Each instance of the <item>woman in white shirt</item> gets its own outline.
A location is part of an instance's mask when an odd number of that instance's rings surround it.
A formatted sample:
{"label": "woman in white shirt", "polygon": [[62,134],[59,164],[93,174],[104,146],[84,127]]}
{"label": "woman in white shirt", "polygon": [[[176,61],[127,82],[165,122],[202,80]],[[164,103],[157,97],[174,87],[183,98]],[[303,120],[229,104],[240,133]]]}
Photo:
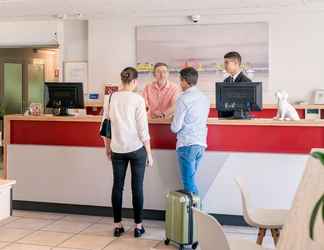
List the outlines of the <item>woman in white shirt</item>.
{"label": "woman in white shirt", "polygon": [[124,182],[128,165],[130,162],[131,172],[132,200],[133,204],[135,224],[134,237],[141,237],[145,232],[142,222],[143,198],[143,186],[145,170],[146,165],[153,166],[153,160],[151,150],[147,116],[144,98],[134,92],[137,85],[137,80],[138,74],[135,68],[129,67],[121,71],[121,76],[122,86],[120,90],[111,95],[110,102],[104,105],[104,118],[110,119],[111,123],[111,140],[105,137],[104,138],[107,156],[112,159],[113,171],[113,177],[112,202],[114,218],[114,236],[118,237],[122,235],[125,231],[122,224],[122,206]]}

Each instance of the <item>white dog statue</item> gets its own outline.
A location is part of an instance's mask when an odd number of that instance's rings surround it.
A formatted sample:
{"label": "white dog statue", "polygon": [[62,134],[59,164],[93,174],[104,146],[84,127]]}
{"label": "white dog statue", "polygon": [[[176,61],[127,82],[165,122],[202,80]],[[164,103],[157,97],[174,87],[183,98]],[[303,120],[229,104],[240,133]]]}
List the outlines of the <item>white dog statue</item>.
{"label": "white dog statue", "polygon": [[277,91],[275,94],[275,99],[276,97],[278,109],[276,117],[274,117],[274,119],[279,120],[294,120],[292,121],[300,120],[299,116],[296,110],[288,101],[288,96],[287,92],[283,91]]}

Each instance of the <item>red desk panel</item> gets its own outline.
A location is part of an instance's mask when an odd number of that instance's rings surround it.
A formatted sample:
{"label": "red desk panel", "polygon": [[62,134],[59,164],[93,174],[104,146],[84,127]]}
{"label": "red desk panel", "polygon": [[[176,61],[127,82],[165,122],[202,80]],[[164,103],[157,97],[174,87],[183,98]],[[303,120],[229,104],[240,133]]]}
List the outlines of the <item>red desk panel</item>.
{"label": "red desk panel", "polygon": [[[208,125],[208,151],[254,152],[283,153],[309,153],[312,148],[324,148],[324,127],[304,127],[276,126],[226,125]],[[10,127],[10,138],[11,144],[53,145],[70,146],[103,147],[103,143],[99,135],[99,123],[95,122],[70,122],[48,121],[30,121],[12,120]],[[176,137],[170,130],[170,124],[150,124],[151,146],[155,149],[175,149],[176,141]]]}
{"label": "red desk panel", "polygon": [[78,146],[92,146],[94,147],[103,146],[103,142],[99,135],[99,128],[100,124],[96,122],[71,122],[49,121],[29,121],[13,120],[10,124],[10,138],[11,144],[25,144],[48,145]]}

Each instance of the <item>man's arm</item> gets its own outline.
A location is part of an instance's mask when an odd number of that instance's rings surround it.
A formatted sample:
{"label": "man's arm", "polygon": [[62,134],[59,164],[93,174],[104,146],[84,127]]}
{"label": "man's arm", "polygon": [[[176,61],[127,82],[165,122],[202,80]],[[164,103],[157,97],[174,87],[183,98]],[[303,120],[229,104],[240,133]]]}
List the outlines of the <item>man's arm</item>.
{"label": "man's arm", "polygon": [[174,115],[176,108],[176,104],[177,98],[181,95],[182,91],[180,87],[177,85],[175,85],[174,88],[172,96],[170,102],[170,106],[163,114],[164,118],[170,118]]}
{"label": "man's arm", "polygon": [[173,116],[175,112],[176,108],[176,102],[178,97],[181,93],[180,89],[177,89],[173,95],[171,100],[171,104],[170,106],[164,113],[165,118],[169,118]]}
{"label": "man's arm", "polygon": [[181,130],[183,126],[184,120],[186,113],[186,108],[185,104],[180,100],[182,99],[178,99],[176,103],[175,113],[174,116],[173,120],[171,124],[171,130],[173,133],[177,133]]}
{"label": "man's arm", "polygon": [[145,108],[147,112],[148,117],[151,118],[152,118],[152,114],[153,115],[150,111],[149,100],[149,93],[148,95],[149,89],[149,85],[147,85],[147,87],[146,85],[142,94],[143,97],[145,101]]}

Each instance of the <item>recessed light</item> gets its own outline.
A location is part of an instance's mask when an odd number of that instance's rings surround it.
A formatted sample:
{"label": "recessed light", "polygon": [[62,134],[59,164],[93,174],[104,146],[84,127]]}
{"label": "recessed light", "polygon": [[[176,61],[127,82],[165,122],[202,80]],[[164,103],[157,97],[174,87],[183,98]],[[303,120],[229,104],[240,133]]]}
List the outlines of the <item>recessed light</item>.
{"label": "recessed light", "polygon": [[15,3],[22,2],[22,0],[0,0],[0,4],[2,4]]}
{"label": "recessed light", "polygon": [[79,12],[74,12],[76,13],[64,14],[60,14],[54,15],[54,17],[59,19],[63,20],[72,19],[70,20],[77,19],[81,19],[85,16],[83,14]]}

